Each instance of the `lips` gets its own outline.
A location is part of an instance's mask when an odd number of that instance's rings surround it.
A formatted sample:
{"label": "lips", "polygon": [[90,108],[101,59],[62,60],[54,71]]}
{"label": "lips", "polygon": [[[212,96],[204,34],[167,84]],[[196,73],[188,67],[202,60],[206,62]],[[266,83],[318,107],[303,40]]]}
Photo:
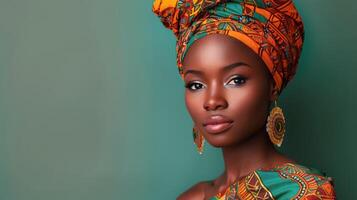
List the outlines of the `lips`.
{"label": "lips", "polygon": [[222,115],[216,115],[212,116],[203,123],[204,129],[209,133],[215,134],[223,132],[229,129],[232,125],[233,121],[226,117]]}

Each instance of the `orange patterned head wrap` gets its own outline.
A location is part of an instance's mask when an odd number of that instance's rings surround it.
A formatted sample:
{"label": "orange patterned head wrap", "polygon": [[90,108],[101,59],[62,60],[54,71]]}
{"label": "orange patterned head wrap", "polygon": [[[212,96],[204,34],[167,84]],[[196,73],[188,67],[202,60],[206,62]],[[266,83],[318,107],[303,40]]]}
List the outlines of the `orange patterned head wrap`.
{"label": "orange patterned head wrap", "polygon": [[239,40],[249,47],[260,56],[268,68],[275,82],[279,95],[295,74],[302,49],[304,38],[304,29],[301,17],[291,0],[155,0],[153,4],[152,10],[161,20],[164,26],[172,30],[177,39],[176,47],[177,55],[177,64],[181,78],[183,78],[182,62],[186,52],[190,46],[196,40],[212,33],[225,34],[233,37]]}

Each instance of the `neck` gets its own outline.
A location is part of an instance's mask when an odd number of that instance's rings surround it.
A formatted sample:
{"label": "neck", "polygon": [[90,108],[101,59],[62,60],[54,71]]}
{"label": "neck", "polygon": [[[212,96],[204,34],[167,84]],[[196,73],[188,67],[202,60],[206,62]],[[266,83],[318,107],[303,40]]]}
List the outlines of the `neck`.
{"label": "neck", "polygon": [[254,134],[250,137],[238,144],[222,148],[223,158],[224,158],[225,170],[222,176],[222,181],[224,185],[229,185],[241,177],[259,168],[266,167],[270,167],[272,164],[271,159],[273,155],[277,153],[273,145],[270,141],[267,133],[264,128],[257,133]]}

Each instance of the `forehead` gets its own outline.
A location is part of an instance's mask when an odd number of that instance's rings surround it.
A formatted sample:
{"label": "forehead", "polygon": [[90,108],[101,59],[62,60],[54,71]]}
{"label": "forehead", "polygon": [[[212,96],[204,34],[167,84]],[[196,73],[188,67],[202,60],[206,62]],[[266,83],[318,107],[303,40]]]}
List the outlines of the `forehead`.
{"label": "forehead", "polygon": [[183,70],[184,72],[189,69],[193,69],[205,72],[206,70],[212,71],[216,71],[223,70],[224,66],[227,66],[238,62],[247,64],[253,68],[253,70],[258,70],[265,71],[265,65],[259,56],[250,48],[240,41],[234,38],[227,35],[219,34],[211,34],[197,40],[191,45],[186,54],[183,60]]}

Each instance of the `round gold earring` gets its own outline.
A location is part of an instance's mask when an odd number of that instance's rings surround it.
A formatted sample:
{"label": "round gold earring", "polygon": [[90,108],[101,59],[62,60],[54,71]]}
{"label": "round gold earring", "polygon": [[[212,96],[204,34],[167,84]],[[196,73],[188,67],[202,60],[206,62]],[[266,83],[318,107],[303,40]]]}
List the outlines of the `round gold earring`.
{"label": "round gold earring", "polygon": [[199,133],[195,128],[196,127],[193,127],[192,132],[193,132],[193,136],[194,144],[196,145],[198,153],[201,154],[203,153],[204,141],[205,140],[202,134]]}
{"label": "round gold earring", "polygon": [[275,106],[271,111],[267,119],[266,128],[266,132],[267,130],[270,139],[272,143],[279,147],[280,147],[283,141],[286,129],[285,127],[286,123],[285,122],[285,118],[281,108],[277,106],[277,102],[275,99]]}

